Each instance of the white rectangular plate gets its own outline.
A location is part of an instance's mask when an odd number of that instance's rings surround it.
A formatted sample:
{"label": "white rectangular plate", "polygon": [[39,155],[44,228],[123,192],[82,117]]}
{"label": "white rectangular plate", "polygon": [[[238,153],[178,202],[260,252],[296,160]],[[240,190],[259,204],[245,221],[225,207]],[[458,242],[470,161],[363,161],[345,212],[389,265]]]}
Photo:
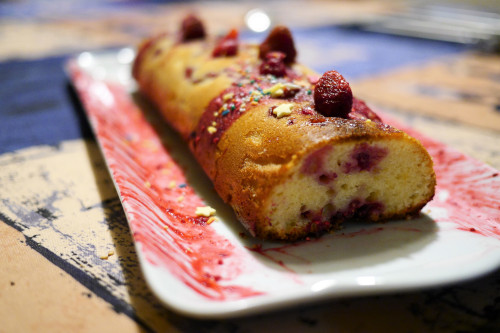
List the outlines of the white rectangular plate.
{"label": "white rectangular plate", "polygon": [[[128,47],[119,50],[100,52],[85,52],[67,62],[67,70],[84,106],[122,201],[136,245],[138,256],[147,282],[155,294],[169,307],[183,314],[201,318],[225,318],[266,311],[323,299],[394,292],[454,283],[484,274],[500,266],[500,178],[497,171],[446,146],[407,129],[414,136],[421,140],[434,158],[438,184],[435,199],[427,205],[418,219],[391,222],[383,224],[348,223],[343,230],[323,237],[290,244],[261,241],[248,235],[233,215],[231,208],[224,204],[214,191],[211,184],[180,139],[141,98],[130,75],[134,51]],[[206,204],[217,209],[217,220],[213,222],[194,214],[195,208]]]}

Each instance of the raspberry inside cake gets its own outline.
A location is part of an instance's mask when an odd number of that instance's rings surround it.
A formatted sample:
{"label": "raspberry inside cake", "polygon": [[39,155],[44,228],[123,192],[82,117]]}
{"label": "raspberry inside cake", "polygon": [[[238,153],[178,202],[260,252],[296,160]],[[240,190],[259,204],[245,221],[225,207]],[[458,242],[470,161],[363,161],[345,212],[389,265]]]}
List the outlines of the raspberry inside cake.
{"label": "raspberry inside cake", "polygon": [[263,224],[261,232],[264,237],[279,238],[300,238],[310,234],[319,234],[335,228],[346,219],[356,218],[375,221],[406,216],[420,210],[433,193],[432,164],[415,141],[408,142],[407,137],[403,136],[385,140],[360,141],[356,140],[324,145],[303,157],[301,162],[291,169],[284,181],[273,189],[267,202],[266,209],[269,224]]}

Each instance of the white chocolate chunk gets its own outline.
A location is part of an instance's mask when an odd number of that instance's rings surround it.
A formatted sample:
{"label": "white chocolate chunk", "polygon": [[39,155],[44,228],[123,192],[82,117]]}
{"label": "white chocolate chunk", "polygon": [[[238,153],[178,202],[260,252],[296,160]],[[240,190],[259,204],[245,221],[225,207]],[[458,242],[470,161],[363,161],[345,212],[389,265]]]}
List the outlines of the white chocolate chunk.
{"label": "white chocolate chunk", "polygon": [[290,115],[292,111],[291,109],[293,106],[293,104],[291,103],[284,103],[286,104],[282,104],[273,109],[273,113],[277,118],[281,118]]}
{"label": "white chocolate chunk", "polygon": [[198,216],[205,216],[207,217],[215,215],[216,211],[216,210],[211,207],[207,206],[203,207],[197,207],[195,213]]}

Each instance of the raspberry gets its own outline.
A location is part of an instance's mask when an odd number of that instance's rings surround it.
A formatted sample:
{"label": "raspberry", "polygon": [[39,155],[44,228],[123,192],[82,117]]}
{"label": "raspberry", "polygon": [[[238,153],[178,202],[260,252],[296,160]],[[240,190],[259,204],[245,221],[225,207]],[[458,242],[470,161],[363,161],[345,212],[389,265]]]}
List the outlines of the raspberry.
{"label": "raspberry", "polygon": [[284,63],[285,54],[281,52],[271,52],[266,55],[265,59],[262,63],[259,68],[260,74],[265,75],[269,74],[273,75],[277,77],[283,77],[286,72],[286,67]]}
{"label": "raspberry", "polygon": [[238,30],[232,29],[228,34],[219,40],[214,49],[212,53],[212,57],[224,57],[233,56],[237,54],[238,50]]}
{"label": "raspberry", "polygon": [[294,46],[294,42],[290,31],[287,27],[281,26],[276,26],[270,33],[263,43],[260,44],[259,51],[259,58],[265,60],[267,54],[271,52],[276,51],[282,52],[285,56],[284,61],[285,64],[290,64],[294,62],[297,54],[296,50]]}
{"label": "raspberry", "polygon": [[201,20],[197,17],[193,15],[189,15],[184,18],[181,24],[181,40],[182,42],[198,39],[202,39],[206,37],[204,26]]}
{"label": "raspberry", "polygon": [[314,99],[316,111],[326,117],[337,117],[346,118],[351,111],[353,100],[352,92],[348,83],[338,72],[332,70],[324,73],[316,85],[314,91]]}

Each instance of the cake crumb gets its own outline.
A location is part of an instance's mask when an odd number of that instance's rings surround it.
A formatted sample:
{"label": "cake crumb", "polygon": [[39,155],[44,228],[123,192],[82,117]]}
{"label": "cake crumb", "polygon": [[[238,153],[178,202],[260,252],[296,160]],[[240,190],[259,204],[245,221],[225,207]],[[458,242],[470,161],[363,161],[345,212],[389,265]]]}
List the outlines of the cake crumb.
{"label": "cake crumb", "polygon": [[109,250],[109,251],[105,253],[100,255],[99,258],[102,260],[107,260],[110,256],[114,255],[114,251],[113,250]]}
{"label": "cake crumb", "polygon": [[213,126],[209,126],[208,125],[207,130],[210,134],[215,134],[213,133],[217,132],[217,129]]}

